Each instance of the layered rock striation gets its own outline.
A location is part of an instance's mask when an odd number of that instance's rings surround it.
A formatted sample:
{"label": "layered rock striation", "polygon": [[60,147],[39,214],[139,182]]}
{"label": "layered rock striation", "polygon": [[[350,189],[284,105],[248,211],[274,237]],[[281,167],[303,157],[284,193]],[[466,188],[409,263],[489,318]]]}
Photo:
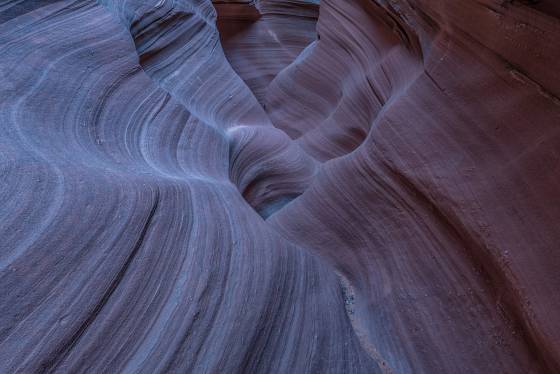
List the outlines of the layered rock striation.
{"label": "layered rock striation", "polygon": [[0,372],[387,373],[551,373],[560,371],[560,260],[559,127],[560,121],[560,8],[553,1],[439,0],[266,0],[249,1],[151,0],[10,0],[0,6]]}

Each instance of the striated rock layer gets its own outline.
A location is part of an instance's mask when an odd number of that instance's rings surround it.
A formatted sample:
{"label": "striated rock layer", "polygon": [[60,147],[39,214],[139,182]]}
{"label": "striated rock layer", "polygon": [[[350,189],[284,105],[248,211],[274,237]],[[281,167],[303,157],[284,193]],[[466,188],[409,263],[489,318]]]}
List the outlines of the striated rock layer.
{"label": "striated rock layer", "polygon": [[6,0],[0,8],[0,372],[297,373],[560,373],[560,177],[560,74],[560,6],[553,1],[451,0],[288,0],[232,1],[190,0]]}

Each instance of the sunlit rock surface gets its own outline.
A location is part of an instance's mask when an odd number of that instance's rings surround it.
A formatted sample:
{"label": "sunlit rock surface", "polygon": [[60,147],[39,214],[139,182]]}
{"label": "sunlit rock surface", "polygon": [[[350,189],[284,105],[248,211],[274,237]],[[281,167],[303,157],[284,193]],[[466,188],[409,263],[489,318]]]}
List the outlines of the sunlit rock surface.
{"label": "sunlit rock surface", "polygon": [[262,0],[252,1],[168,0],[107,0],[91,1],[4,0],[0,8],[0,373],[524,373],[560,373],[560,6],[554,1],[451,0]]}

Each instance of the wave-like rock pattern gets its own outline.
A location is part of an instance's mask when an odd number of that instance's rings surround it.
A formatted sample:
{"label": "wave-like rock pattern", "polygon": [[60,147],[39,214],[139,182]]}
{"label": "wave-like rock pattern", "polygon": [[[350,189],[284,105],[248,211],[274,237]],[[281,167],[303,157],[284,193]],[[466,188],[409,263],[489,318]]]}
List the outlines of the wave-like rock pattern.
{"label": "wave-like rock pattern", "polygon": [[0,4],[0,343],[0,372],[389,373],[521,373],[560,372],[560,278],[558,185],[560,102],[559,62],[560,9],[553,1],[323,0],[214,1],[206,0],[31,0],[10,0]]}
{"label": "wave-like rock pattern", "polygon": [[274,124],[288,133],[309,155],[324,163],[313,184],[302,197],[272,218],[271,223],[288,239],[328,259],[349,281],[355,291],[354,323],[360,335],[398,372],[556,372],[560,370],[558,268],[560,260],[555,247],[560,237],[556,224],[560,218],[557,206],[557,128],[560,112],[557,68],[559,21],[553,14],[526,2],[358,1],[354,2],[323,0],[318,27],[320,38],[270,84],[266,105]]}

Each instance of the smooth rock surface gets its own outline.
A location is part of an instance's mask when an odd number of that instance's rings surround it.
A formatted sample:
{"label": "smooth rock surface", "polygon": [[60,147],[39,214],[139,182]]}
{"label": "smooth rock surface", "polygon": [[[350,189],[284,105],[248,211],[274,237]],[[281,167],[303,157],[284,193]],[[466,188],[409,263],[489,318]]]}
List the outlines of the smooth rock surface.
{"label": "smooth rock surface", "polygon": [[8,0],[0,5],[0,373],[121,373],[560,373],[560,132],[560,7],[554,1],[442,0],[263,0],[250,1],[198,0]]}

